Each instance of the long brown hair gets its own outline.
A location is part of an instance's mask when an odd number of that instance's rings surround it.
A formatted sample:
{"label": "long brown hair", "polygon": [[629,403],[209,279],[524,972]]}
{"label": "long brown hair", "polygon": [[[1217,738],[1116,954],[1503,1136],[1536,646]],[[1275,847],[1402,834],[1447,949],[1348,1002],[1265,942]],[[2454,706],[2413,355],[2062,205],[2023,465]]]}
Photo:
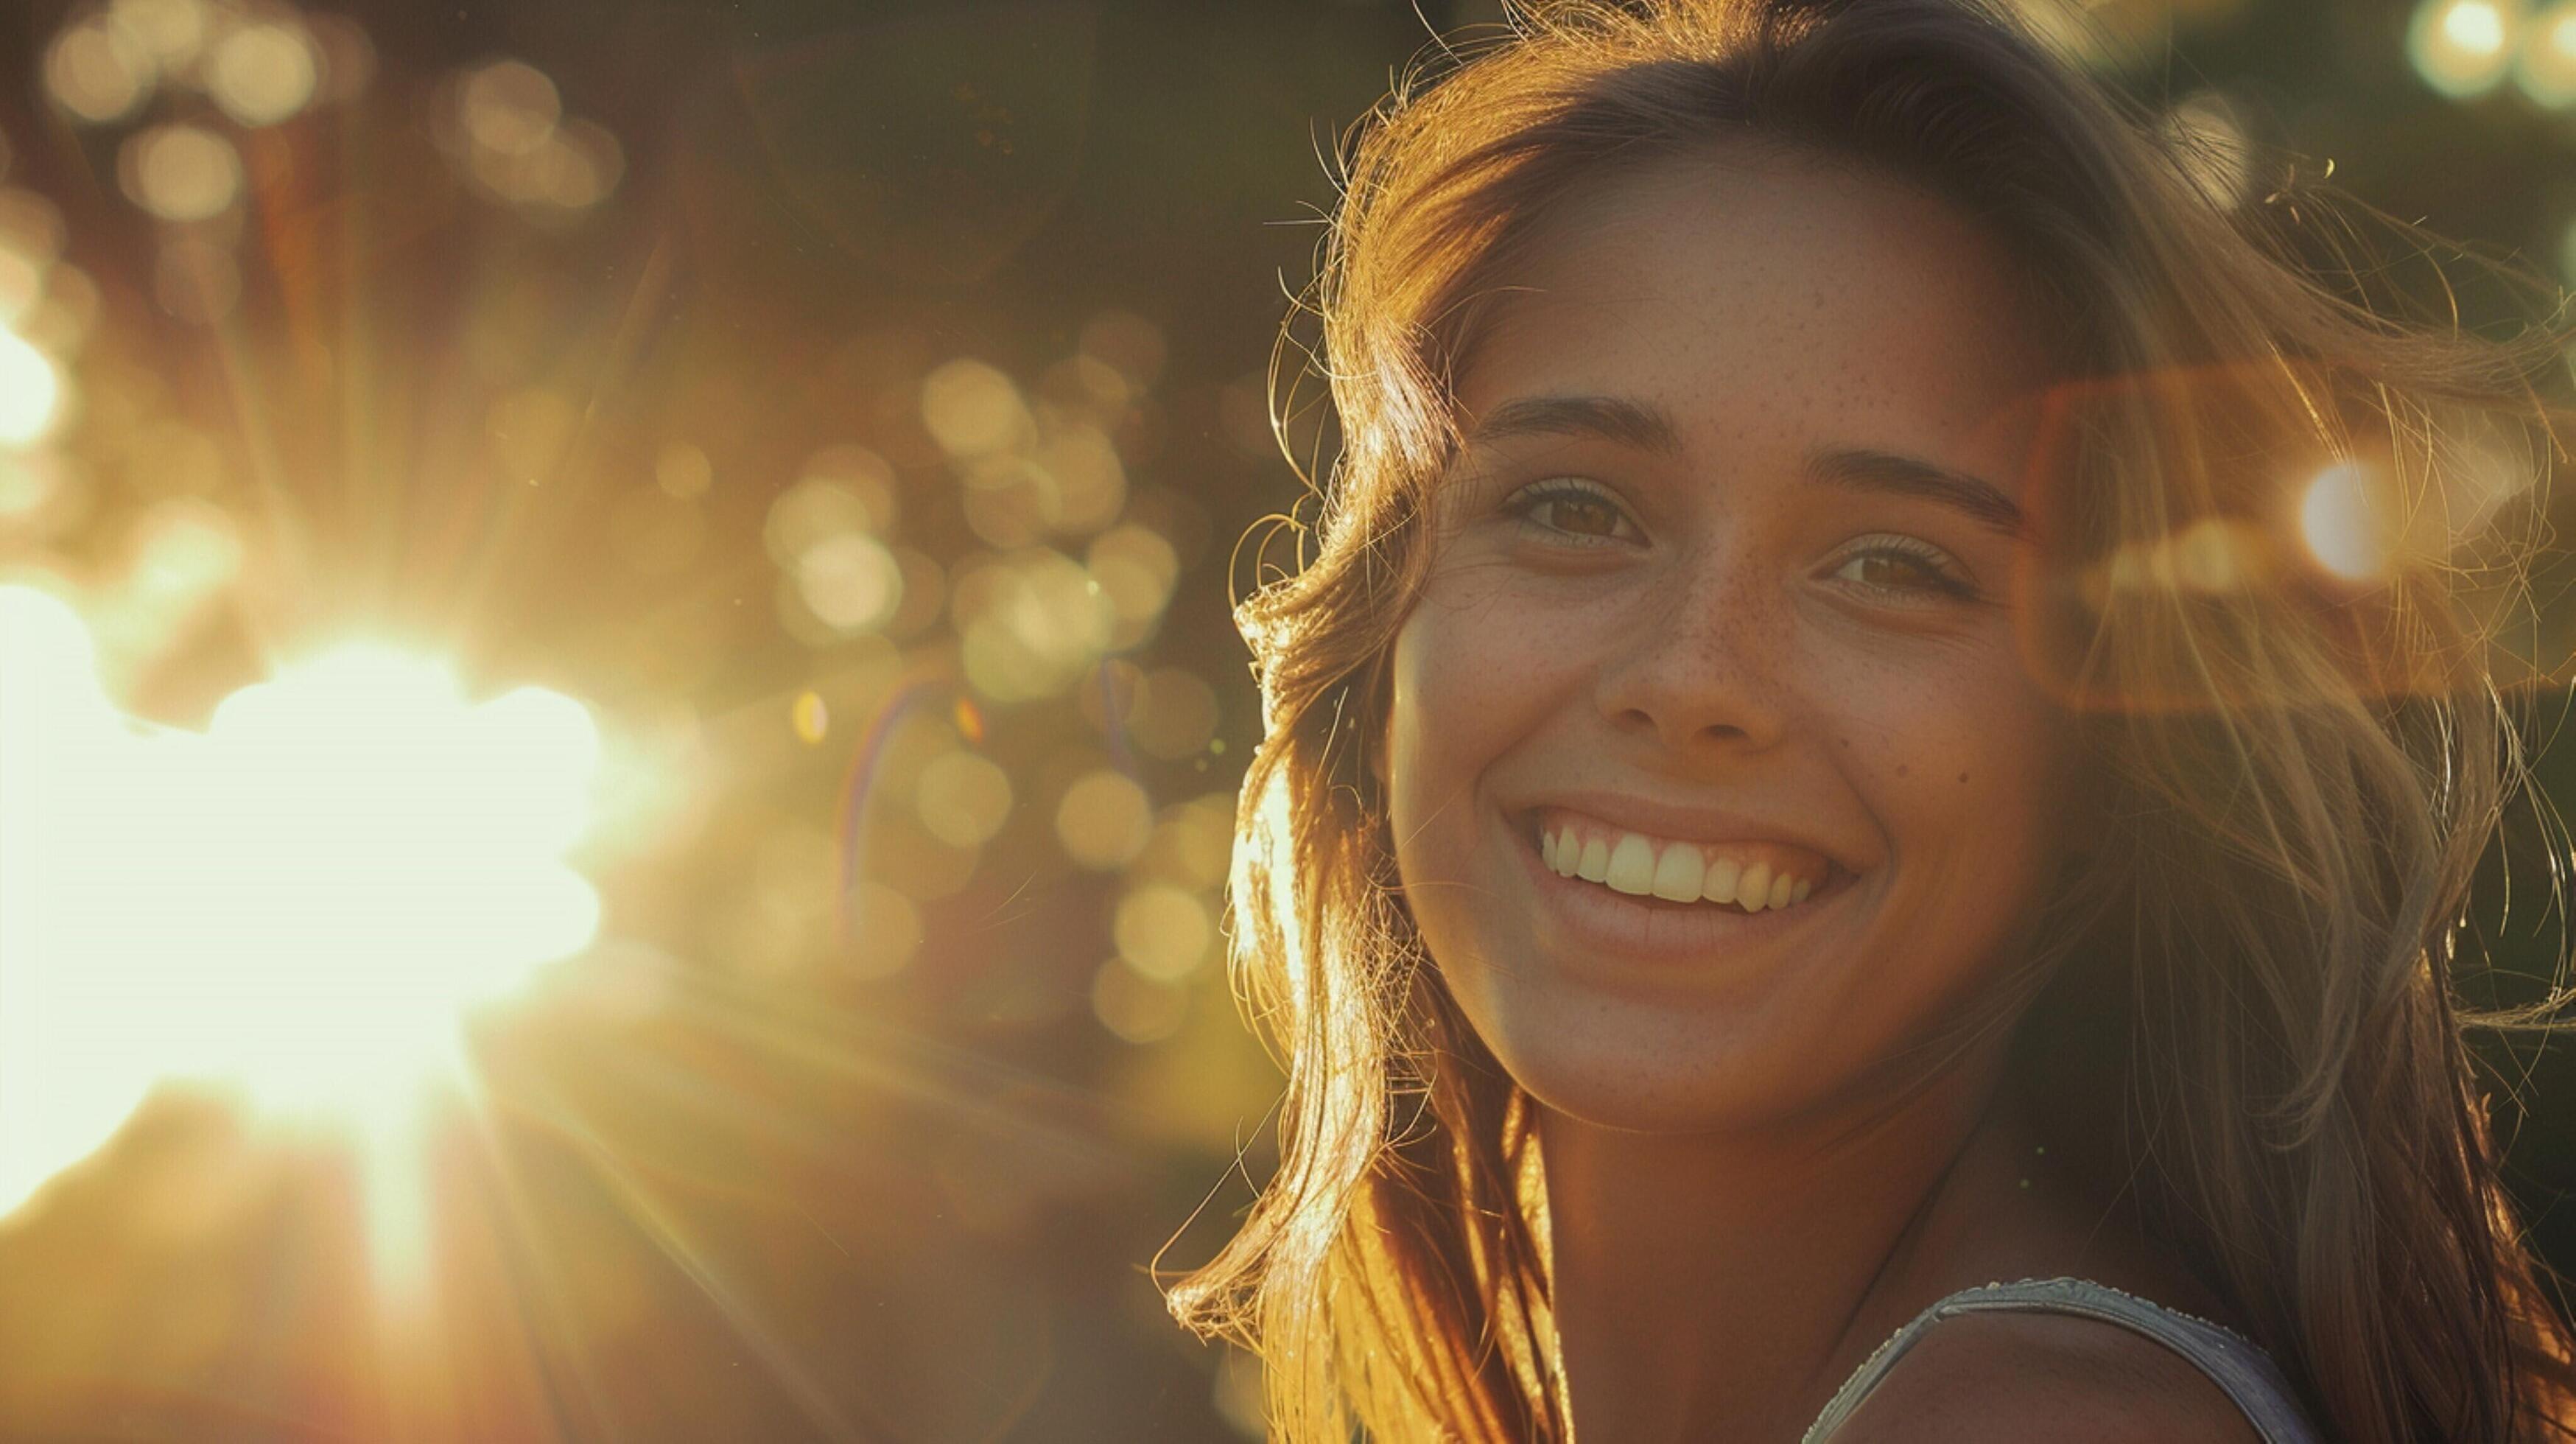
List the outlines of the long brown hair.
{"label": "long brown hair", "polygon": [[[2569,1340],[2503,1197],[2452,977],[2473,870],[2518,800],[2554,842],[2565,833],[2531,784],[2513,684],[2493,639],[2527,593],[2557,441],[2540,386],[2565,338],[2538,324],[2502,341],[2429,319],[2371,258],[2364,210],[2313,183],[2280,178],[2266,201],[2234,204],[2137,109],[2000,13],[1971,0],[1575,0],[1518,7],[1505,34],[1469,55],[1444,47],[1356,129],[1313,303],[1341,448],[1286,567],[1263,545],[1236,619],[1257,661],[1267,733],[1244,788],[1230,914],[1240,997],[1287,1070],[1279,1169],[1229,1247],[1170,1291],[1181,1320],[1259,1349],[1278,1438],[1562,1438],[1569,1419],[1554,1356],[1531,1105],[1464,1023],[1403,906],[1372,748],[1388,715],[1383,663],[1427,572],[1428,487],[1460,441],[1451,388],[1502,277],[1552,215],[1599,178],[1748,133],[1868,166],[1961,204],[2017,256],[2064,352],[2050,413],[2043,558],[2027,577],[2029,662],[2077,711],[2112,825],[2051,904],[2034,967],[2009,990],[2024,1078],[2083,1109],[2136,1221],[2199,1271],[2286,1372],[2331,1435],[2363,1441],[2561,1437],[2575,1432]],[[2346,573],[2319,566],[2300,537],[2303,500]],[[2417,258],[2436,255],[2429,239],[2383,224]]]}

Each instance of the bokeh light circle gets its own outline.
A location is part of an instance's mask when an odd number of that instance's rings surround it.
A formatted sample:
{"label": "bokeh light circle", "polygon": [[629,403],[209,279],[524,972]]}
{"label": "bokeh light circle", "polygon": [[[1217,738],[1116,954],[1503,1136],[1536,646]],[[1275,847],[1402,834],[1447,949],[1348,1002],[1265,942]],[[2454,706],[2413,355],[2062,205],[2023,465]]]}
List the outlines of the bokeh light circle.
{"label": "bokeh light circle", "polygon": [[42,438],[54,424],[61,401],[61,382],[53,362],[40,350],[8,328],[0,327],[0,445],[22,446]]}
{"label": "bokeh light circle", "polygon": [[972,752],[954,751],[932,760],[923,769],[916,786],[916,806],[924,827],[940,840],[959,848],[976,848],[996,834],[1008,817],[1013,804],[1013,788],[1007,772],[990,760]]}
{"label": "bokeh light circle", "polygon": [[241,195],[244,177],[240,156],[229,140],[205,128],[182,122],[149,128],[127,139],[120,151],[120,180],[130,200],[166,222],[208,221],[229,209]]}
{"label": "bokeh light circle", "polygon": [[58,106],[79,120],[99,125],[122,119],[141,105],[157,80],[157,67],[150,55],[121,28],[99,19],[73,26],[60,34],[45,54],[43,73],[47,93]]}
{"label": "bokeh light circle", "polygon": [[2520,0],[2422,0],[2411,19],[2408,36],[2408,53],[2420,77],[2436,91],[2454,98],[2471,98],[2492,90],[2514,65],[2514,50],[2523,18]]}
{"label": "bokeh light circle", "polygon": [[1143,788],[1121,772],[1105,769],[1084,774],[1066,788],[1055,814],[1055,832],[1068,857],[1083,867],[1099,870],[1116,869],[1142,853],[1152,835],[1152,806]]}
{"label": "bokeh light circle", "polygon": [[252,129],[276,124],[297,114],[315,98],[321,78],[316,48],[300,28],[283,23],[255,23],[234,28],[213,46],[203,68],[209,94],[230,118]]}

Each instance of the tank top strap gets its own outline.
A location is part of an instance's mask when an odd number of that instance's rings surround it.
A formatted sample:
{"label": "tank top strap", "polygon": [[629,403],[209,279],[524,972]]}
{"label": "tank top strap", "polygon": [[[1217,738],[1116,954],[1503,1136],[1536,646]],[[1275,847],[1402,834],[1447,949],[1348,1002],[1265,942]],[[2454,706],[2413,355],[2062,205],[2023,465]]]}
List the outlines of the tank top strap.
{"label": "tank top strap", "polygon": [[1827,1444],[1902,1356],[1935,1325],[1948,1318],[1983,1312],[2037,1312],[2075,1315],[2115,1324],[2158,1342],[2202,1371],[2226,1393],[2267,1444],[2318,1444],[2321,1439],[2283,1375],[2265,1353],[2246,1338],[2222,1326],[2088,1280],[2064,1277],[1988,1285],[1959,1291],[1934,1302],[1883,1344],[1848,1378],[1803,1437],[1803,1444]]}

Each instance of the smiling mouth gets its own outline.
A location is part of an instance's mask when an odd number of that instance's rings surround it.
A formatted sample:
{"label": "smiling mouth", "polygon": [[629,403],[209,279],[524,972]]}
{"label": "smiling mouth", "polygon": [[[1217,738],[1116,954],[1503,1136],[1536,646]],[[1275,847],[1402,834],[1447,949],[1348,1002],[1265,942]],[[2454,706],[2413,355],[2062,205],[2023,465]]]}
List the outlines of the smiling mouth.
{"label": "smiling mouth", "polygon": [[1535,854],[1539,866],[1575,886],[1595,889],[1626,904],[1659,911],[1747,916],[1797,910],[1840,891],[1856,876],[1837,862],[1806,849],[1774,842],[1694,843],[1653,837],[1551,809],[1527,814],[1519,830],[1521,844]]}

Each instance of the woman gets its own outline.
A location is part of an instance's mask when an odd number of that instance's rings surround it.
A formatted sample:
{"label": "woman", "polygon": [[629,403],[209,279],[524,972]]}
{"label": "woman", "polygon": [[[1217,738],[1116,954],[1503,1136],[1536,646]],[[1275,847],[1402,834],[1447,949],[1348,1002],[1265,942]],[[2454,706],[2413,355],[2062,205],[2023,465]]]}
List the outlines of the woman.
{"label": "woman", "polygon": [[1511,39],[1386,106],[1359,137],[1319,296],[1342,448],[1303,567],[1265,580],[1238,612],[1257,659],[1269,735],[1247,781],[1234,905],[1242,981],[1289,1071],[1280,1169],[1228,1251],[1172,1294],[1180,1318],[1259,1348],[1279,1437],[1405,1439],[2523,1439],[2572,1431],[2568,1328],[2540,1289],[2501,1191],[2447,978],[2472,866],[2527,780],[2476,628],[2528,567],[2549,435],[2530,380],[2558,362],[2552,336],[2499,345],[2388,319],[2308,194],[2237,208],[2096,86],[1999,16],[1953,0],[1675,0],[1526,12]]}

